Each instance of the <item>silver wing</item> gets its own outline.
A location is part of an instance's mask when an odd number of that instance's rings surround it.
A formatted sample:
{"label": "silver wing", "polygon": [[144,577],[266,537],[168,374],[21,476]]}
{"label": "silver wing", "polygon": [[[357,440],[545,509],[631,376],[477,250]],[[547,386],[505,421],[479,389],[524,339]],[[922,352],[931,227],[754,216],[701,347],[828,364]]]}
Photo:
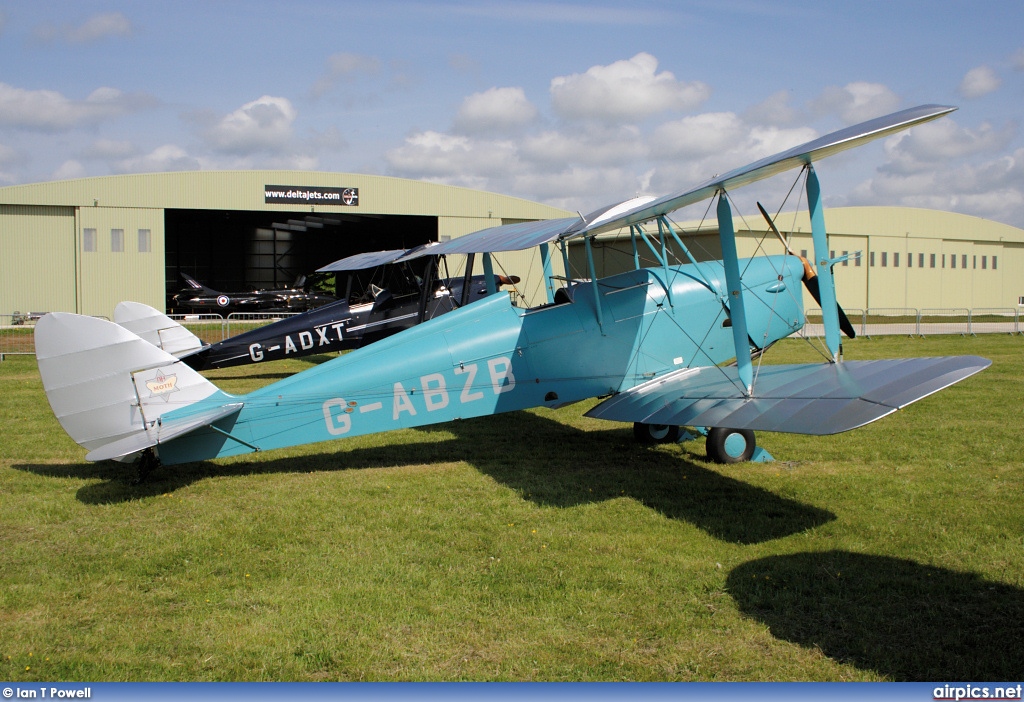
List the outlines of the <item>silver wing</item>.
{"label": "silver wing", "polygon": [[646,424],[719,427],[817,435],[835,434],[863,426],[987,368],[992,361],[976,356],[963,356],[795,365],[763,366],[757,375],[752,396],[745,396],[735,368],[707,367],[688,369],[642,384],[608,399],[586,413],[589,417]]}

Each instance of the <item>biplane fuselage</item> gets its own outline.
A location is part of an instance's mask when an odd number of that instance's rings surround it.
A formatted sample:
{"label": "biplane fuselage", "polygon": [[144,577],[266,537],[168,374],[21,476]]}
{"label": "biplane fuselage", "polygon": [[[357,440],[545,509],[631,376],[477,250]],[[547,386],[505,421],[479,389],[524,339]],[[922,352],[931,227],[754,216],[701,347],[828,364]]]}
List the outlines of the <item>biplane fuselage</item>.
{"label": "biplane fuselage", "polygon": [[[721,290],[721,267],[708,262],[699,274],[689,265],[666,269],[640,269],[598,280],[596,297],[592,281],[571,286],[572,299],[526,310],[512,306],[508,295],[501,293],[246,395],[241,411],[214,424],[218,430],[203,429],[160,445],[160,461],[172,464],[411,427],[540,406],[550,407],[622,391],[679,369],[721,364],[735,355],[728,314],[720,299],[703,278]],[[796,257],[778,256],[745,261],[745,298],[750,336],[760,348],[802,327],[801,262]],[[231,399],[220,393],[163,417],[168,420],[201,413],[209,406],[220,406]]]}
{"label": "biplane fuselage", "polygon": [[[866,425],[985,369],[991,362],[975,356],[845,361],[841,352],[842,315],[836,297],[819,181],[812,164],[816,160],[949,114],[955,107],[923,105],[850,126],[711,179],[695,187],[658,198],[642,196],[575,218],[504,224],[433,245],[431,255],[482,254],[485,277],[493,275],[490,253],[539,247],[549,304],[529,309],[514,308],[508,296],[500,293],[238,398],[227,394],[162,348],[118,324],[67,313],[49,313],[35,325],[36,355],[46,395],[62,427],[88,452],[87,460],[140,460],[140,466],[188,462],[537,407],[554,407],[592,397],[607,397],[586,416],[633,424],[638,439],[668,440],[681,426],[706,427],[709,458],[723,463],[752,459],[755,430],[826,436]],[[813,263],[789,254],[739,260],[728,191],[797,167],[804,181],[814,249]],[[821,305],[826,358],[822,363],[752,367],[751,348],[760,350],[802,328],[802,283]],[[715,197],[722,261],[697,263],[667,218],[669,212]],[[590,243],[598,234],[630,229],[635,270],[597,279]],[[584,241],[590,280],[555,291],[550,245],[559,246],[568,273],[567,241],[576,238]],[[177,338],[178,330],[155,328],[172,320],[142,313],[139,327]],[[672,266],[667,259],[667,237],[673,237],[691,265]],[[641,268],[638,242],[643,242],[661,266]],[[659,247],[643,227],[656,222]],[[775,223],[761,206],[771,230]]]}

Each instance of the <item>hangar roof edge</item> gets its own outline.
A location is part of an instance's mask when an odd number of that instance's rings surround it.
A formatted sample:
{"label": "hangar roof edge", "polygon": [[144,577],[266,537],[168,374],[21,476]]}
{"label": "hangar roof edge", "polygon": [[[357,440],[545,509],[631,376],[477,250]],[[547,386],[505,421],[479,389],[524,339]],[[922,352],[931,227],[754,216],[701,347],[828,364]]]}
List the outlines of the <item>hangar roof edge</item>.
{"label": "hangar roof edge", "polygon": [[[544,219],[567,216],[567,211],[521,198],[457,186],[380,175],[317,171],[277,170],[233,171],[190,171],[112,175],[58,181],[0,186],[0,205],[18,205],[171,209],[207,209],[283,211],[311,208],[315,211],[375,214],[494,217],[509,219]],[[355,205],[319,200],[281,203],[270,200],[266,186],[314,190],[323,189],[356,189],[359,195]]]}
{"label": "hangar roof edge", "polygon": [[[830,235],[843,235],[906,238],[940,238],[950,240],[981,241],[1001,241],[1013,243],[1024,243],[1024,229],[973,215],[934,209],[885,205],[825,207],[826,226]],[[776,219],[777,226],[784,232],[800,232],[810,235],[810,221],[806,211],[783,211]],[[685,232],[718,233],[717,221],[712,217],[701,222],[696,220],[676,222]],[[761,231],[765,224],[759,216],[754,219],[736,216],[733,223],[736,231]],[[598,236],[599,239],[613,239],[630,236],[628,230]]]}

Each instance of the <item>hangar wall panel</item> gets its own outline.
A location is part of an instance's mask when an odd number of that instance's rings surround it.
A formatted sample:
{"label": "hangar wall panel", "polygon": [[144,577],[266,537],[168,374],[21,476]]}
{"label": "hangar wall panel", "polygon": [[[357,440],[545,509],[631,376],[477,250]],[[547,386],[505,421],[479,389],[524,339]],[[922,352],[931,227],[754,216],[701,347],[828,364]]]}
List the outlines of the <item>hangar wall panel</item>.
{"label": "hangar wall panel", "polygon": [[[162,210],[153,209],[86,207],[78,210],[77,244],[80,286],[78,311],[82,314],[112,317],[114,308],[122,299],[142,302],[158,309],[164,309],[165,286],[164,251],[164,219]],[[140,231],[149,233],[140,236]]]}
{"label": "hangar wall panel", "polygon": [[64,207],[0,206],[0,315],[8,315],[15,311],[24,312],[72,311],[76,310],[76,257],[74,208]]}

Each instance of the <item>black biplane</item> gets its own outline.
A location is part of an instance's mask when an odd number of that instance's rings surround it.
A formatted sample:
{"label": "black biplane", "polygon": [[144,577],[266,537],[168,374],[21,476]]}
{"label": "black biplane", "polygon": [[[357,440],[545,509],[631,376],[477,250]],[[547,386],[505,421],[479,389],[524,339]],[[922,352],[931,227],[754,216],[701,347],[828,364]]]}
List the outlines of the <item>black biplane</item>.
{"label": "black biplane", "polygon": [[210,345],[204,345],[201,340],[158,311],[142,303],[122,302],[115,310],[114,321],[176,356],[196,370],[221,368],[358,348],[481,299],[503,285],[516,285],[519,277],[492,274],[493,286],[489,292],[485,275],[450,275],[446,259],[429,255],[430,244],[407,250],[391,250],[356,254],[318,269],[317,275],[335,275],[337,288],[344,291],[342,298],[295,316],[290,316]]}

